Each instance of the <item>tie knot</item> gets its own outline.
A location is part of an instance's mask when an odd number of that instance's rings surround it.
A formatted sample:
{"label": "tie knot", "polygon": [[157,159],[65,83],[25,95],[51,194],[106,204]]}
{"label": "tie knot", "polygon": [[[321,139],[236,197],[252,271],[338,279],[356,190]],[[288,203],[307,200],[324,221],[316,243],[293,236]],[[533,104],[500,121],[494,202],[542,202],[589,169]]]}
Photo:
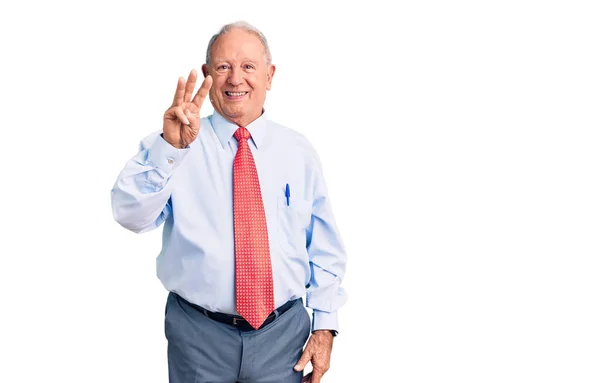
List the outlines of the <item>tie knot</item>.
{"label": "tie knot", "polygon": [[235,131],[234,136],[238,141],[244,140],[248,140],[250,137],[251,136],[249,131],[244,127],[240,127]]}

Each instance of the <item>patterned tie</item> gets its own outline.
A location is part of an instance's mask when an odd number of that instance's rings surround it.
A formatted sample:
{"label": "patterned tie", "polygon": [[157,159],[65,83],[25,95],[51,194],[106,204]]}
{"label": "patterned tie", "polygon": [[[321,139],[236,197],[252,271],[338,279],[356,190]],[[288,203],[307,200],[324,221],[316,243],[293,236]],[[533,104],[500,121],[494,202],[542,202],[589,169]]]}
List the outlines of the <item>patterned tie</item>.
{"label": "patterned tie", "polygon": [[239,146],[234,160],[233,173],[234,238],[236,263],[236,310],[253,328],[258,329],[274,309],[273,284],[270,255],[265,213],[258,176],[253,157],[248,142],[250,135],[249,131],[243,127],[239,127],[234,134]]}

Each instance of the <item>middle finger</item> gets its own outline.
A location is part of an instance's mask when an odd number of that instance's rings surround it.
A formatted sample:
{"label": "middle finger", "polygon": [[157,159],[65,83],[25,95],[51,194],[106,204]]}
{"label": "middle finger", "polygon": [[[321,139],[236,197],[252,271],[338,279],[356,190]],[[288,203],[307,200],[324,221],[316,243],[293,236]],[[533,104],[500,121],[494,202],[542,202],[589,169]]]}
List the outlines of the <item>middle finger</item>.
{"label": "middle finger", "polygon": [[185,86],[184,101],[186,103],[190,102],[195,86],[197,78],[197,73],[193,68],[189,75]]}

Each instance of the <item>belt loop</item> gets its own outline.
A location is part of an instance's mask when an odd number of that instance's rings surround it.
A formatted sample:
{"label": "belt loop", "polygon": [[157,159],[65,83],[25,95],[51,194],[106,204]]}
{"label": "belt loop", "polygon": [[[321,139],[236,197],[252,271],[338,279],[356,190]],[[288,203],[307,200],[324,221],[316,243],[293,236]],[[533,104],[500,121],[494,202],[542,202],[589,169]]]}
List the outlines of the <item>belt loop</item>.
{"label": "belt loop", "polygon": [[275,316],[274,320],[277,319],[278,315],[279,317],[279,313],[278,309],[276,309],[274,310]]}
{"label": "belt loop", "polygon": [[209,317],[207,310],[208,309],[202,308],[202,310],[205,316]]}

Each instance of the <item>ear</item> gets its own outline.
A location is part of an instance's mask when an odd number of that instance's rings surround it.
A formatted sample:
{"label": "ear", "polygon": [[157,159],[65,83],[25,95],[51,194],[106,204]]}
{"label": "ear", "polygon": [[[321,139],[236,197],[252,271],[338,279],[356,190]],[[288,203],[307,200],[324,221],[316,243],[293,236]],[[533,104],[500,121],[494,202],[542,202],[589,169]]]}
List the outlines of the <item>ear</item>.
{"label": "ear", "polygon": [[267,69],[267,84],[266,89],[269,90],[271,89],[272,80],[275,73],[276,68],[275,65],[271,64],[270,64]]}
{"label": "ear", "polygon": [[208,74],[208,68],[207,64],[203,64],[201,69],[202,69],[203,76],[206,78]]}

